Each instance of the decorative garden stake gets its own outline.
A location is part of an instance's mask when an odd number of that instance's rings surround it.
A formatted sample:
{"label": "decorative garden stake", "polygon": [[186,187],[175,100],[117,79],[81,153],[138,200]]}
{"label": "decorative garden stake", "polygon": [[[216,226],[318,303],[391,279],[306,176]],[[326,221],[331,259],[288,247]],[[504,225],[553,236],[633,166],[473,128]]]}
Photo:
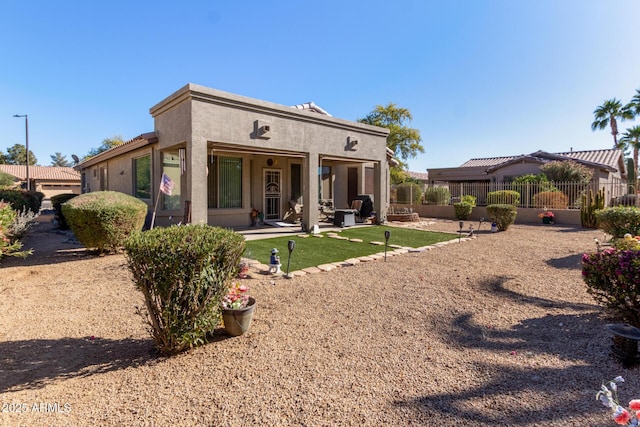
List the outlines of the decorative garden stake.
{"label": "decorative garden stake", "polygon": [[461,240],[462,230],[464,226],[464,222],[462,221],[460,221],[459,224],[460,229],[459,230],[459,244]]}
{"label": "decorative garden stake", "polygon": [[293,240],[289,240],[287,245],[289,254],[288,259],[286,276],[284,277],[291,278],[290,273],[289,275],[290,263],[291,254],[295,248],[295,241]]}
{"label": "decorative garden stake", "polygon": [[384,259],[386,263],[387,255],[387,249],[388,241],[390,237],[390,232],[391,231],[387,230],[384,232],[385,238],[385,254]]}

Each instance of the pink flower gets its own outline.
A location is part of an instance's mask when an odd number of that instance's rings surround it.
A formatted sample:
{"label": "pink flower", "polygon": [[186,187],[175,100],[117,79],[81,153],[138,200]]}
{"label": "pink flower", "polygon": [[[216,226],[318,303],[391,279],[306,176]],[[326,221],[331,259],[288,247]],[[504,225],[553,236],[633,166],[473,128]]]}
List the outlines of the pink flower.
{"label": "pink flower", "polygon": [[636,411],[640,411],[640,399],[634,399],[629,402],[629,409]]}
{"label": "pink flower", "polygon": [[625,409],[620,406],[618,406],[615,411],[613,415],[614,421],[618,424],[622,425],[626,425],[630,421],[632,417],[630,413]]}
{"label": "pink flower", "polygon": [[242,285],[238,287],[238,290],[241,292],[246,292],[248,288],[246,287],[248,286]]}

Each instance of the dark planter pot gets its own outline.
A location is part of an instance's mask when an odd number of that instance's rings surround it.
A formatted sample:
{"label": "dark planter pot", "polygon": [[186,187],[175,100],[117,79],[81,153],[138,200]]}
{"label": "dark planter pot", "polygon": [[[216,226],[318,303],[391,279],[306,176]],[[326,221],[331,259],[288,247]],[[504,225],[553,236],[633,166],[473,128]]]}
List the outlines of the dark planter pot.
{"label": "dark planter pot", "polygon": [[239,309],[222,309],[222,315],[224,328],[227,333],[232,336],[241,336],[249,330],[255,308],[256,301],[253,297],[249,297],[249,301],[247,307]]}
{"label": "dark planter pot", "polygon": [[548,217],[543,217],[542,220],[543,224],[551,224],[552,222],[552,218]]}

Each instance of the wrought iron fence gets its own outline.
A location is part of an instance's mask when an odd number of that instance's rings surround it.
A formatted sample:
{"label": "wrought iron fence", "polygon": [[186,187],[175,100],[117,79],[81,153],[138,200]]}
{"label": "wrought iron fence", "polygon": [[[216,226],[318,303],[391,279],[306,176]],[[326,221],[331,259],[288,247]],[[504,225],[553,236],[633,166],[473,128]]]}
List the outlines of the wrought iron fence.
{"label": "wrought iron fence", "polygon": [[595,193],[604,188],[605,193],[605,206],[611,206],[627,194],[627,188],[626,181],[616,179],[604,184],[593,181],[587,184],[578,182],[545,182],[539,183],[489,182],[437,182],[433,184],[401,184],[391,186],[390,199],[392,204],[414,204],[449,205],[461,201],[463,196],[475,196],[477,206],[484,206],[496,202],[489,200],[489,193],[504,190],[516,191],[519,196],[518,208],[579,209],[582,203],[582,196],[586,194],[591,190]]}

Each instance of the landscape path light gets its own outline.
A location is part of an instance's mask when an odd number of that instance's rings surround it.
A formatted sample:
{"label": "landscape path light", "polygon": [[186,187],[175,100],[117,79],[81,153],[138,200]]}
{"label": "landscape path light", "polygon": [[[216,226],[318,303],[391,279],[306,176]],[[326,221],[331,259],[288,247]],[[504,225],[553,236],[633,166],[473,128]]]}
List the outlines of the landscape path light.
{"label": "landscape path light", "polygon": [[289,254],[288,259],[286,276],[287,278],[291,278],[290,273],[289,275],[290,267],[290,263],[291,255],[295,247],[296,242],[293,240],[289,240],[287,246]]}
{"label": "landscape path light", "polygon": [[25,138],[26,160],[26,187],[27,191],[30,191],[30,187],[29,164],[29,144],[28,121],[28,114],[20,115],[16,114],[12,117],[20,118],[25,117],[25,134],[26,140]]}

